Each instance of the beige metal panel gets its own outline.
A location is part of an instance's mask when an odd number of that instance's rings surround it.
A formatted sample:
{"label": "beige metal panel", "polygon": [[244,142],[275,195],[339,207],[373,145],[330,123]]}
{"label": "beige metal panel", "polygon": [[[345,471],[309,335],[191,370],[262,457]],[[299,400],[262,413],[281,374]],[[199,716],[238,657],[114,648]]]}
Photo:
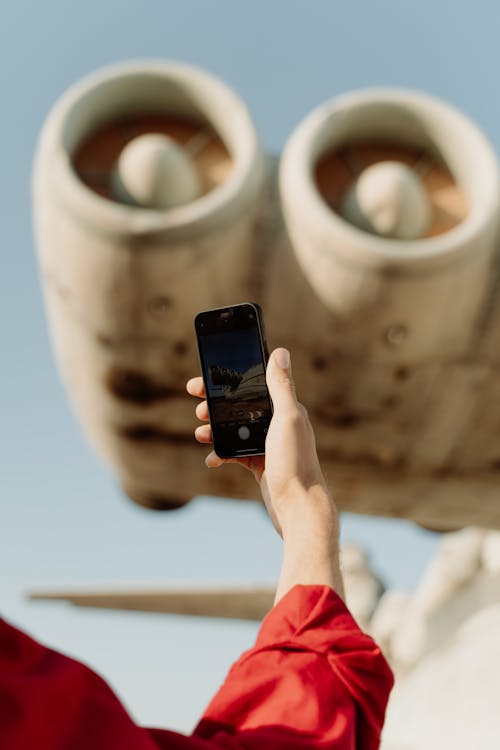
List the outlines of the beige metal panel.
{"label": "beige metal panel", "polygon": [[[499,191],[498,169],[493,152],[478,130],[457,111],[430,97],[413,93],[383,90],[350,94],[321,106],[307,117],[292,134],[283,154],[280,181],[285,217],[297,258],[313,289],[328,308],[348,325],[354,324],[353,335],[363,340],[371,358],[402,356],[410,362],[439,352],[445,358],[465,351],[479,315],[490,274],[492,259],[497,247]],[[402,140],[441,155],[467,197],[470,209],[462,221],[447,233],[405,241],[376,236],[352,226],[325,202],[314,179],[314,168],[325,153],[370,137]],[[396,345],[392,349],[380,345],[385,331]],[[393,133],[399,119],[406,128],[404,135]],[[398,330],[399,336],[390,335],[391,329]]]}
{"label": "beige metal panel", "polygon": [[[377,332],[370,331],[370,343],[366,345],[366,329],[354,319],[343,325],[311,292],[308,282],[293,258],[285,234],[277,238],[270,261],[268,285],[264,299],[265,308],[273,322],[273,338],[291,348],[297,388],[306,403],[322,450],[335,452],[340,457],[378,462],[386,466],[405,464],[411,467],[425,469],[450,466],[450,459],[461,440],[465,439],[471,413],[483,397],[488,368],[480,362],[468,362],[467,358],[446,359],[439,349],[434,357],[412,362],[398,341],[392,342],[390,326],[380,326]],[[279,285],[293,302],[293,309],[283,303],[283,297],[272,293]],[[378,356],[385,348],[389,353]],[[487,468],[482,463],[474,468]]]}
{"label": "beige metal panel", "polygon": [[[192,432],[192,410],[188,417],[185,381],[199,370],[192,319],[197,311],[251,298],[253,269],[256,263],[258,229],[265,165],[253,124],[243,104],[223,83],[192,67],[174,64],[146,63],[111,67],[88,78],[64,95],[54,108],[41,135],[34,172],[35,226],[41,273],[51,335],[60,370],[77,413],[95,447],[111,464],[120,476],[138,464],[144,466],[142,452],[122,448],[148,444],[150,457],[160,461],[152,444],[165,450],[165,434],[180,437],[179,411],[184,414],[184,433]],[[113,168],[110,150],[118,156],[125,140],[124,131],[132,126],[134,135],[151,126],[151,111],[156,112],[155,125],[193,133],[193,121],[199,122],[199,133],[212,129],[212,157],[208,162],[204,144],[196,166],[210,179],[208,192],[192,203],[165,212],[121,204],[109,193]],[[97,167],[106,178],[103,189],[94,180]],[[223,173],[215,174],[215,150]],[[87,136],[95,141],[84,148],[80,145]],[[195,118],[179,125],[181,116]]]}
{"label": "beige metal panel", "polygon": [[486,374],[475,398],[474,407],[453,456],[453,465],[460,470],[466,471],[481,469],[500,472],[500,283],[500,252],[496,258],[496,267],[493,272],[491,288],[485,300],[483,318],[477,332],[477,340],[471,350],[470,359],[482,364]]}
{"label": "beige metal panel", "polygon": [[[499,728],[498,716],[499,666],[500,581],[497,556],[500,539],[499,533],[471,528],[446,536],[414,593],[402,597],[395,591],[387,592],[381,599],[371,623],[371,633],[382,647],[396,675],[396,683],[389,702],[384,731],[383,748],[411,747],[417,750],[446,747],[465,748],[478,744],[485,748],[496,748]],[[456,720],[463,715],[467,720]]]}
{"label": "beige metal panel", "polygon": [[[407,462],[413,467],[427,468],[460,469],[455,460],[455,452],[467,439],[471,419],[479,403],[484,397],[484,390],[489,374],[489,368],[480,362],[462,363],[447,362],[441,366],[433,385],[431,394],[422,404],[422,414],[414,428],[414,438],[411,444]],[[488,470],[488,466],[482,462],[469,466],[477,471]]]}
{"label": "beige metal panel", "polygon": [[341,510],[364,514],[369,514],[408,519],[435,530],[447,531],[470,525],[476,525],[499,529],[500,525],[499,472],[448,472],[439,470],[420,473],[389,469],[384,470],[376,466],[354,462],[350,465],[329,460],[321,455],[333,490]]}
{"label": "beige metal panel", "polygon": [[[424,473],[434,469],[453,471],[455,454],[465,439],[488,377],[488,363],[475,358],[497,260],[499,187],[497,162],[488,144],[465,117],[430,97],[401,91],[381,90],[350,94],[319,107],[299,125],[284,150],[280,181],[286,223],[297,259],[307,281],[333,316],[328,328],[338,344],[335,378],[339,386],[335,394],[325,392],[327,366],[313,413],[321,447],[363,463],[371,461]],[[374,151],[385,147],[376,145],[377,138],[428,149],[428,156],[440,153],[467,199],[467,214],[448,230],[407,241],[379,237],[351,226],[341,215],[341,202],[335,192],[339,173],[348,192],[349,173],[366,167],[369,137],[375,142]],[[440,207],[445,210],[455,210],[441,192]],[[417,386],[411,391],[398,388],[398,379]],[[349,351],[349,341],[356,341],[356,351]],[[487,469],[484,463],[469,468]]]}
{"label": "beige metal panel", "polygon": [[496,365],[500,365],[500,240],[499,242],[499,249],[495,258],[495,262],[492,272],[489,293],[486,295],[483,316],[478,327],[476,344],[474,351],[476,355],[490,361]]}
{"label": "beige metal panel", "polygon": [[489,366],[480,391],[476,397],[473,410],[463,432],[461,441],[457,443],[457,447],[453,457],[453,465],[460,471],[482,470],[496,472],[500,478],[500,367],[496,366]]}
{"label": "beige metal panel", "polygon": [[[447,530],[467,525],[479,525],[500,529],[500,508],[498,484],[498,472],[464,473],[455,475],[451,472],[431,471],[424,473],[406,471],[400,468],[384,468],[372,459],[361,456],[350,461],[340,458],[337,454],[320,450],[320,458],[330,486],[341,510],[363,514],[405,518],[439,530]],[[191,444],[190,440],[167,434],[155,440],[134,446],[123,440],[119,443],[123,462],[132,461],[129,475],[122,475],[126,490],[137,500],[153,507],[162,507],[162,500],[177,499],[187,501],[193,496],[211,494],[218,496],[257,499],[258,489],[251,475],[237,466],[229,465],[218,471],[205,469],[202,459],[207,450]],[[140,480],[138,486],[133,485],[138,476]]]}
{"label": "beige metal panel", "polygon": [[[96,450],[107,460],[130,497],[150,507],[173,507],[200,493],[253,499],[258,491],[250,476],[233,466],[217,472],[206,471],[202,458],[207,449],[194,444],[194,402],[184,393],[185,380],[200,371],[192,323],[197,310],[252,299],[264,307],[270,348],[281,344],[291,349],[297,388],[315,427],[319,450],[344,510],[409,518],[440,529],[468,524],[500,526],[499,491],[496,377],[489,364],[495,353],[497,307],[492,291],[492,265],[497,262],[498,168],[493,153],[473,125],[441,102],[404,92],[366,92],[320,108],[311,118],[318,132],[303,146],[310,161],[287,145],[279,189],[274,159],[266,188],[264,159],[245,108],[222,84],[191,68],[157,64],[137,70],[132,66],[105,71],[77,86],[56,106],[41,137],[34,177],[35,223],[42,278],[53,345],[76,412]],[[162,101],[163,115],[173,106],[178,116],[193,116],[193,101],[206,129],[212,122],[221,142],[212,141],[208,167],[211,181],[203,197],[171,211],[146,210],[111,200],[71,156],[89,127],[103,126],[104,115],[125,117],[128,106],[144,131],[151,126],[149,114],[140,114],[150,90]],[[381,148],[359,141],[375,136],[393,139],[397,146],[383,145],[387,154],[411,165],[417,143],[428,161],[425,185],[438,200],[432,232],[424,238],[402,241],[375,236],[349,225],[336,209],[352,175],[340,159],[328,188],[339,195],[321,195],[311,164],[333,145],[336,117],[341,116],[344,137],[355,136],[349,158],[362,154],[366,165],[378,162]],[[99,131],[93,150],[106,156],[108,173],[113,165],[106,146],[110,138],[117,155],[116,133]],[[178,120],[161,126],[185,140],[192,125]],[[226,106],[224,118],[207,99],[204,85]],[[151,87],[137,92],[137,81],[150,80]],[[395,121],[408,126],[403,135]],[[214,170],[217,153],[222,172]]]}

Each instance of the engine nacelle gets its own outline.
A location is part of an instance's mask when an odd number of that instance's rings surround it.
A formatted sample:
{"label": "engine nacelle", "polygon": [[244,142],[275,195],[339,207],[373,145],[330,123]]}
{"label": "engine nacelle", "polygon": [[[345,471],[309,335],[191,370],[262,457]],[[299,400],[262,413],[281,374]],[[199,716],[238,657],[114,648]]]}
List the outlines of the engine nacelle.
{"label": "engine nacelle", "polygon": [[49,323],[58,364],[78,417],[95,447],[115,471],[125,492],[140,504],[158,508],[177,507],[200,493],[253,499],[257,490],[247,474],[230,465],[220,472],[207,472],[193,434],[195,410],[184,389],[187,378],[200,371],[192,322],[197,310],[251,300],[262,304],[271,344],[290,347],[298,390],[314,424],[321,459],[343,510],[404,517],[438,529],[465,525],[500,526],[500,384],[497,376],[500,318],[495,267],[498,262],[499,178],[497,159],[480,131],[464,115],[430,96],[403,90],[377,89],[348,94],[319,107],[300,124],[285,147],[278,176],[275,159],[264,154],[247,108],[225,84],[196,68],[176,63],[148,61],[111,66],[88,77],[65,93],[50,113],[39,141],[34,172],[35,231]]}

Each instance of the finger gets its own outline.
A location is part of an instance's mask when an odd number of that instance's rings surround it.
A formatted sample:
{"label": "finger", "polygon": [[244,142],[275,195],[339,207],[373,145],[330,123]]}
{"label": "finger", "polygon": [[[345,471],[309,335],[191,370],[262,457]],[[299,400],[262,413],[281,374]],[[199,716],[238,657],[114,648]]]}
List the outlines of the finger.
{"label": "finger", "polygon": [[247,458],[221,458],[213,451],[206,456],[205,462],[208,468],[215,468],[227,463],[237,463],[243,465],[247,469],[251,470],[250,464],[250,460]]}
{"label": "finger", "polygon": [[201,425],[195,429],[195,437],[198,442],[203,443],[212,443],[213,441],[212,431],[210,425]]}
{"label": "finger", "polygon": [[209,421],[209,415],[207,403],[206,401],[202,401],[196,406],[195,413],[198,419],[202,421]]}
{"label": "finger", "polygon": [[205,463],[208,468],[215,468],[220,466],[224,463],[224,459],[221,458],[213,451],[207,455],[205,459]]}
{"label": "finger", "polygon": [[290,355],[287,349],[279,348],[273,351],[269,359],[266,372],[266,380],[270,394],[272,400],[276,411],[280,412],[284,410],[297,409],[298,404],[291,370],[290,359]]}
{"label": "finger", "polygon": [[202,398],[206,397],[205,389],[202,376],[192,378],[186,382],[186,389],[190,395]]}

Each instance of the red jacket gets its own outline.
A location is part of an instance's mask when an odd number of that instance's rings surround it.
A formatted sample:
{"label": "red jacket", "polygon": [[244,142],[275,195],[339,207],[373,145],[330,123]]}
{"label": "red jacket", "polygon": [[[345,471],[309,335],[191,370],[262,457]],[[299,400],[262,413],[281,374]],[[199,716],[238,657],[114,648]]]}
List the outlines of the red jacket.
{"label": "red jacket", "polygon": [[299,750],[320,748],[324,750],[374,750],[378,748],[386,704],[393,681],[392,674],[379,649],[370,637],[361,632],[340,598],[328,586],[295,586],[271,611],[263,621],[255,646],[243,654],[231,669],[224,683],[206,710],[192,736],[187,737],[168,730],[143,728],[134,723],[107,684],[89,668],[36,642],[0,619],[0,750],[184,750]]}

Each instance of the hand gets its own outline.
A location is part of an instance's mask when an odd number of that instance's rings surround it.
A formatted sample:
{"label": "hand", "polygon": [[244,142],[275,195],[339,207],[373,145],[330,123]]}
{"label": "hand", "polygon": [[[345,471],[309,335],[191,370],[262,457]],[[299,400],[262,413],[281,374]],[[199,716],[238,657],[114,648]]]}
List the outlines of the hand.
{"label": "hand", "polygon": [[[314,435],[306,410],[297,400],[291,372],[289,351],[280,347],[272,352],[267,366],[266,379],[275,410],[266,437],[265,456],[222,459],[212,451],[206,458],[207,467],[218,467],[227,462],[239,463],[252,472],[260,487],[265,504],[275,527],[284,540],[284,558],[276,595],[276,602],[296,584],[315,584],[328,585],[343,597],[344,593],[339,561],[338,534],[338,516],[334,502],[328,490],[318,461]],[[202,377],[190,379],[186,387],[191,395],[206,399]],[[209,444],[213,442],[211,429],[209,424],[197,427],[194,434],[199,442]],[[208,422],[209,416],[206,400],[202,400],[196,407],[196,415],[201,421]]]}
{"label": "hand", "polygon": [[[326,513],[330,511],[333,503],[329,495],[317,456],[314,434],[305,408],[297,400],[291,371],[289,351],[280,347],[271,353],[266,372],[267,385],[273,402],[274,412],[267,435],[265,456],[222,459],[213,451],[206,456],[206,465],[212,469],[226,463],[239,463],[252,472],[261,490],[262,496],[275,527],[281,535],[290,518],[298,512],[298,505],[304,503],[297,499],[308,492],[309,504]],[[206,399],[202,377],[190,379],[186,387],[191,395]],[[195,437],[200,443],[212,444],[211,426],[207,424],[195,429]],[[201,421],[208,422],[209,418],[207,403],[203,400],[196,406],[196,415]],[[308,507],[311,514],[314,508]]]}

